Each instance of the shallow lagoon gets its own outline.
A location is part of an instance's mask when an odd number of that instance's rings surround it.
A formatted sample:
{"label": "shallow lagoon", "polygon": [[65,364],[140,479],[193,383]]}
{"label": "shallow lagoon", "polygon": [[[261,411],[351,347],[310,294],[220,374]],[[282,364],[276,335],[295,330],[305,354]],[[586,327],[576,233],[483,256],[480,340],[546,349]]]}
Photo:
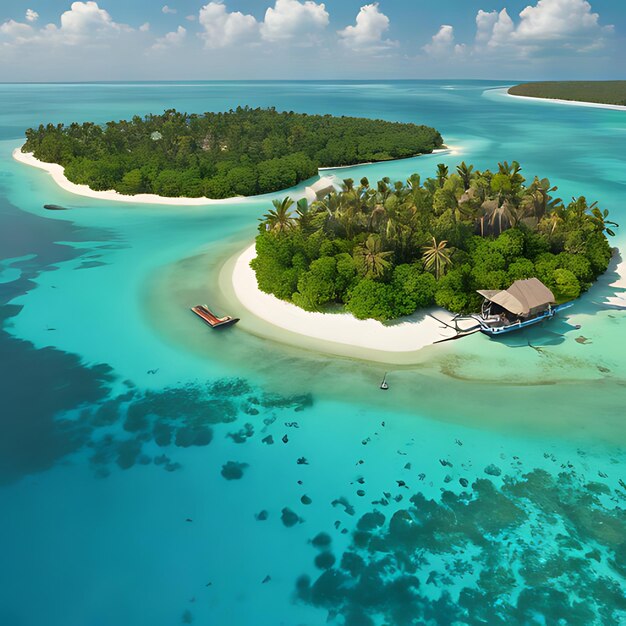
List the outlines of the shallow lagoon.
{"label": "shallow lagoon", "polygon": [[[427,176],[441,160],[453,166],[462,159],[485,168],[500,160],[519,159],[527,175],[548,175],[566,196],[585,192],[625,224],[622,134],[626,128],[624,113],[508,99],[487,82],[225,83],[90,85],[5,85],[0,112],[0,230],[3,405],[0,420],[0,534],[7,563],[0,581],[0,620],[2,624],[225,623],[326,624],[410,623],[411,618],[434,623],[526,623],[537,615],[574,624],[617,623],[625,610],[618,586],[624,584],[624,432],[624,312],[604,307],[605,298],[624,299],[610,273],[562,320],[499,344],[479,335],[423,350],[410,362],[393,367],[286,345],[236,327],[226,334],[211,333],[185,309],[198,300],[229,307],[218,288],[221,265],[251,240],[268,200],[254,199],[229,206],[186,208],[114,205],[70,195],[56,188],[44,173],[19,165],[9,158],[25,127],[42,121],[103,120],[172,107],[195,112],[247,104],[312,112],[367,115],[434,125],[461,153],[341,170],[342,176],[404,178],[416,170]],[[384,369],[390,369],[391,392],[381,395],[376,386]],[[60,214],[41,209],[48,202],[72,208]],[[623,250],[626,237],[621,232],[615,241]],[[500,570],[512,564],[512,580]]]}

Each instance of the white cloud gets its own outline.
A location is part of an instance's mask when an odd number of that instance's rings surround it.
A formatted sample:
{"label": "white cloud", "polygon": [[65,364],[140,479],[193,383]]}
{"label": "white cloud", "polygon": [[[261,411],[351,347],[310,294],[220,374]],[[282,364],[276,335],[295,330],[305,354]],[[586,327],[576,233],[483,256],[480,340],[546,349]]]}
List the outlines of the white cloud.
{"label": "white cloud", "polygon": [[521,21],[516,32],[516,37],[520,39],[535,40],[563,39],[569,37],[596,32],[600,30],[598,13],[592,13],[591,6],[587,0],[539,0],[536,6],[527,6],[520,14]]}
{"label": "white cloud", "polygon": [[356,22],[354,26],[350,25],[338,32],[345,45],[355,50],[366,51],[380,51],[396,45],[396,42],[388,40],[383,40],[383,36],[389,28],[390,21],[388,17],[380,11],[378,3],[373,3],[362,6],[356,18]]}
{"label": "white cloud", "polygon": [[162,7],[162,13],[167,14],[176,14],[177,12],[178,11],[174,8],[169,7],[167,4]]}
{"label": "white cloud", "polygon": [[109,13],[105,10],[100,8],[95,1],[90,0],[86,2],[77,1],[72,3],[70,10],[64,12],[60,17],[61,25],[60,29],[65,34],[71,36],[81,37],[92,35],[106,35],[114,33],[118,33],[125,28],[121,25],[114,22]]}
{"label": "white cloud", "polygon": [[428,55],[439,57],[448,55],[453,51],[455,43],[454,30],[451,25],[442,25],[437,33],[432,37],[431,42],[422,47]]}
{"label": "white cloud", "polygon": [[538,0],[536,4],[528,6],[519,13],[520,22],[516,25],[505,9],[488,13],[480,10],[476,17],[477,30],[476,43],[492,49],[497,48],[501,51],[522,57],[538,53],[547,54],[565,50],[583,52],[604,46],[606,35],[613,31],[613,26],[602,27],[599,22],[599,14],[593,13],[590,3],[586,0]]}
{"label": "white cloud", "polygon": [[498,12],[496,11],[487,12],[480,9],[477,14],[475,19],[476,23],[476,40],[477,44],[487,44],[491,38],[491,37],[495,23],[498,19]]}
{"label": "white cloud", "polygon": [[187,15],[185,19],[189,21],[195,21],[196,19],[196,15],[192,14],[188,15]]}
{"label": "white cloud", "polygon": [[159,50],[175,46],[180,46],[186,38],[187,30],[183,27],[179,25],[176,31],[169,32],[162,37],[158,38],[152,47],[153,50]]}
{"label": "white cloud", "polygon": [[39,14],[35,11],[31,9],[27,9],[25,14],[25,18],[28,22],[32,23],[36,22],[39,17]]}
{"label": "white cloud", "polygon": [[199,16],[199,22],[205,31],[200,35],[205,41],[206,48],[219,48],[228,46],[240,41],[249,41],[255,38],[258,32],[259,24],[252,15],[246,15],[239,12],[228,12],[222,1],[218,0],[207,4],[200,9]]}
{"label": "white cloud", "polygon": [[298,38],[302,41],[314,39],[315,35],[326,27],[329,22],[329,15],[323,3],[318,4],[311,0],[301,2],[297,0],[276,0],[274,8],[270,7],[266,11],[264,21],[261,25],[261,34],[264,39],[270,41],[277,41],[294,39]]}
{"label": "white cloud", "polygon": [[150,23],[148,22],[146,22],[141,25],[140,24],[139,31],[142,32],[148,32],[150,29]]}
{"label": "white cloud", "polygon": [[134,30],[127,25],[115,23],[107,11],[100,8],[94,0],[89,0],[85,2],[76,1],[71,4],[70,9],[62,13],[60,17],[60,26],[49,24],[42,28],[36,29],[25,23],[20,23],[10,20],[0,25],[0,34],[4,35],[10,40],[6,43],[18,44],[25,43],[46,43],[68,45],[94,45],[118,37],[124,33],[130,33]]}
{"label": "white cloud", "polygon": [[513,21],[508,14],[506,8],[500,11],[493,25],[492,34],[489,43],[490,46],[503,45],[508,45],[515,32],[515,26]]}
{"label": "white cloud", "polygon": [[455,41],[454,28],[450,25],[442,25],[437,33],[432,37],[430,42],[422,47],[429,56],[442,59],[448,59],[455,58],[465,52],[466,48],[465,44],[457,44]]}
{"label": "white cloud", "polygon": [[8,20],[0,25],[0,34],[11,40],[15,43],[20,43],[25,42],[31,39],[35,31],[30,25],[12,20]]}

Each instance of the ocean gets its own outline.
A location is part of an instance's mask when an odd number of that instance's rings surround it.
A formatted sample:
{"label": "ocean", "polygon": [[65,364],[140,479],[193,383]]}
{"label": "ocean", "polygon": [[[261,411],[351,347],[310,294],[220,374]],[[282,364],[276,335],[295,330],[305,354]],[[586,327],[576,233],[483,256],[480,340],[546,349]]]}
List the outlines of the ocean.
{"label": "ocean", "polygon": [[[27,127],[49,122],[106,121],[176,108],[188,112],[220,111],[246,104],[310,113],[364,116],[433,125],[453,152],[337,171],[342,177],[406,179],[413,172],[432,176],[439,161],[453,167],[463,160],[481,169],[517,159],[526,177],[549,177],[563,199],[585,194],[626,226],[626,117],[624,112],[509,99],[503,82],[458,81],[318,82],[211,82],[0,85],[0,586],[0,623],[4,626],[266,625],[553,624],[609,625],[626,622],[626,495],[624,406],[626,402],[626,315],[606,302],[626,304],[618,273],[619,252],[608,272],[560,319],[498,341],[478,335],[431,347],[396,365],[327,353],[322,344],[297,347],[278,331],[272,336],[236,326],[223,333],[211,332],[187,308],[204,301],[239,316],[220,288],[223,263],[250,244],[271,196],[206,207],[132,205],[85,198],[60,190],[46,173],[15,162],[11,156]],[[612,244],[625,250],[626,229],[622,226]],[[377,387],[386,370],[391,389],[383,395]],[[68,207],[68,211],[44,211],[46,202]]]}

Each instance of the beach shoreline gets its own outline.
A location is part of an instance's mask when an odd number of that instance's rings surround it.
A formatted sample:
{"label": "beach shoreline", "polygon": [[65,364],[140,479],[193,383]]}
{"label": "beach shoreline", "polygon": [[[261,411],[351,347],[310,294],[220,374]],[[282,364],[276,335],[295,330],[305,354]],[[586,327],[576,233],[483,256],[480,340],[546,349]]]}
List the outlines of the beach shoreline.
{"label": "beach shoreline", "polygon": [[242,196],[223,199],[166,197],[150,194],[125,195],[113,190],[103,191],[92,190],[89,186],[73,183],[65,176],[63,166],[53,163],[42,162],[34,157],[33,153],[22,153],[21,147],[15,149],[12,154],[13,158],[20,163],[46,171],[60,188],[70,193],[81,196],[99,200],[111,201],[136,204],[157,204],[173,206],[201,206],[237,203],[250,199]]}
{"label": "beach shoreline", "polygon": [[[414,352],[456,335],[456,331],[445,324],[451,324],[454,316],[444,309],[433,307],[402,319],[395,323],[387,325],[375,320],[359,320],[348,313],[332,313],[310,312],[261,291],[258,287],[255,273],[249,264],[256,255],[254,243],[240,253],[232,266],[231,279],[235,297],[240,305],[249,313],[278,329],[314,340],[351,347],[360,350],[373,351],[391,356]],[[473,324],[465,323],[468,327]]]}
{"label": "beach shoreline", "polygon": [[[134,204],[154,204],[172,206],[200,206],[225,205],[263,199],[272,194],[267,194],[255,196],[237,196],[221,199],[174,197],[166,197],[155,194],[124,195],[114,190],[101,191],[93,190],[87,185],[73,183],[65,176],[64,167],[55,163],[46,163],[34,157],[33,153],[24,153],[19,146],[13,150],[12,155],[13,159],[21,163],[44,171],[50,175],[55,183],[63,190],[73,194],[93,199]],[[374,162],[328,168],[324,167],[318,169],[319,173],[330,171],[379,164],[385,162]],[[447,146],[419,156],[441,153],[460,154],[460,146]],[[306,194],[303,188],[301,195]]]}
{"label": "beach shoreline", "polygon": [[612,110],[626,111],[626,106],[579,101],[550,98],[527,96],[522,96],[509,93],[507,88],[504,93],[508,97],[525,100],[546,102],[576,106],[582,106],[594,108],[598,108]]}
{"label": "beach shoreline", "polygon": [[440,148],[436,148],[429,153],[423,153],[411,156],[388,160],[389,161],[377,161],[363,162],[350,165],[327,167],[319,167],[318,170],[320,172],[340,170],[372,165],[379,165],[385,163],[395,162],[437,154],[448,153],[452,155],[460,154],[461,150],[460,146],[444,145]]}

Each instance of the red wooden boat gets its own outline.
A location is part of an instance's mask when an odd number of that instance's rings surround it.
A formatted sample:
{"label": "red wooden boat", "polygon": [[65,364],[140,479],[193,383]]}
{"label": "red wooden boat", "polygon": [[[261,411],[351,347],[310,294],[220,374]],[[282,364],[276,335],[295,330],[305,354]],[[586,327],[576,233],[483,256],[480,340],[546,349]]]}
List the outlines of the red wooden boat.
{"label": "red wooden boat", "polygon": [[239,318],[235,318],[231,316],[218,317],[212,313],[206,305],[196,305],[190,309],[206,323],[213,328],[222,327],[234,324],[239,321]]}

